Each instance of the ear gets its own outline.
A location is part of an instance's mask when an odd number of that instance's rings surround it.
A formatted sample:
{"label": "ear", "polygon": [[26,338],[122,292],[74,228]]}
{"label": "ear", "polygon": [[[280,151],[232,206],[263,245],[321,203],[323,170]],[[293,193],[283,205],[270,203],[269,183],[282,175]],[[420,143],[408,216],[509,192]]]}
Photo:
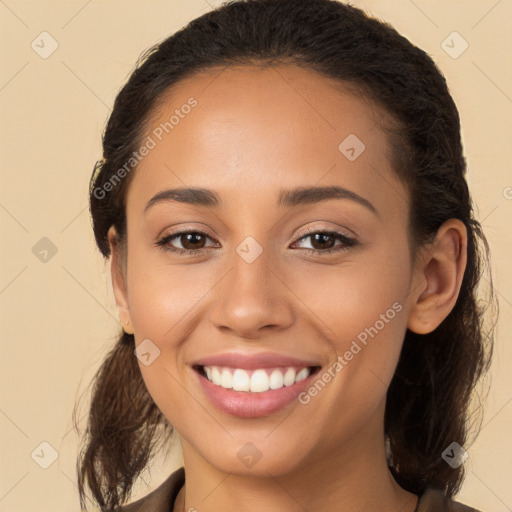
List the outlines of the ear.
{"label": "ear", "polygon": [[124,330],[128,334],[133,334],[134,332],[132,327],[130,314],[126,281],[125,255],[121,254],[121,250],[116,230],[112,224],[108,232],[108,240],[111,252],[111,270],[112,284],[119,316]]}
{"label": "ear", "polygon": [[407,326],[412,331],[419,334],[426,334],[436,329],[452,310],[458,297],[467,261],[467,230],[463,222],[457,219],[449,219],[439,228],[433,241],[425,250],[422,258],[418,259],[419,263],[415,288],[411,293],[414,295]]}

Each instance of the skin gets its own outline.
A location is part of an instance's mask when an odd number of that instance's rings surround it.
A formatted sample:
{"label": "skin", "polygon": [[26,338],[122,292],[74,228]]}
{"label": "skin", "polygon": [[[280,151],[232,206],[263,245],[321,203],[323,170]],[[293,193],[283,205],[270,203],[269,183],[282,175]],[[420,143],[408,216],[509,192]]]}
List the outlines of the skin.
{"label": "skin", "polygon": [[[397,363],[406,328],[422,334],[434,330],[450,312],[457,299],[466,262],[466,227],[454,218],[442,225],[433,243],[420,249],[416,260],[411,262],[408,235],[409,194],[391,167],[389,141],[380,124],[387,119],[371,102],[315,72],[284,64],[274,68],[234,67],[195,75],[173,87],[147,127],[147,135],[193,95],[199,103],[139,164],[126,195],[128,244],[124,249],[116,244],[114,227],[108,232],[112,251],[112,280],[119,313],[126,331],[134,334],[137,347],[147,337],[162,351],[149,367],[139,363],[148,391],[165,416],[181,436],[187,483],[180,492],[173,511],[195,509],[205,512],[222,510],[339,511],[414,511],[419,497],[400,488],[387,469],[383,428],[386,393]],[[273,415],[245,420],[216,410],[198,386],[190,364],[200,357],[231,351],[254,353],[270,351],[321,362],[322,372],[343,355],[361,332],[372,325],[397,301],[403,308],[306,406],[296,401]],[[342,186],[370,201],[377,213],[350,199],[335,199],[284,209],[276,206],[279,189],[310,186]],[[223,202],[217,209],[171,201],[156,204],[144,214],[145,205],[155,194],[168,188],[194,186],[216,190]],[[172,229],[206,230],[208,237],[188,247],[206,247],[204,254],[179,256],[154,244]],[[317,232],[334,229],[358,240],[358,244],[322,257],[320,252],[343,243],[334,239],[315,246],[313,238],[298,236],[305,227]],[[367,147],[355,161],[349,161],[337,147],[350,134],[355,134]],[[236,253],[236,247],[249,235],[264,249],[250,265]],[[262,457],[253,467],[246,467],[236,454],[248,442],[254,443]],[[169,245],[184,249],[186,240],[177,236]],[[318,248],[318,254],[307,254],[307,249]]]}

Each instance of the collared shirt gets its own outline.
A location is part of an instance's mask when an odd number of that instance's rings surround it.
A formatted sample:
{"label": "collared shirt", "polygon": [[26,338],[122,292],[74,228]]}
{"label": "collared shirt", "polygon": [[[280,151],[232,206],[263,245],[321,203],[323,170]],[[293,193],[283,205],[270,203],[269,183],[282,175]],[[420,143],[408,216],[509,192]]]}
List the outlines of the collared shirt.
{"label": "collared shirt", "polygon": [[[116,512],[172,512],[177,495],[179,491],[185,482],[185,472],[183,466],[173,473],[156,489],[146,496],[131,504],[120,507]],[[446,497],[442,491],[434,489],[428,489],[420,498],[417,506],[414,512],[480,512],[475,509],[456,502]]]}

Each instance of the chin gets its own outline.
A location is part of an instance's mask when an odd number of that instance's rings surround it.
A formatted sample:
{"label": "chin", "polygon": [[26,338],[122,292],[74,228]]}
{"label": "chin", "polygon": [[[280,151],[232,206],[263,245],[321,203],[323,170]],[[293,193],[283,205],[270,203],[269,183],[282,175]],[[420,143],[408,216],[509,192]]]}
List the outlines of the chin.
{"label": "chin", "polygon": [[246,440],[240,441],[232,440],[229,446],[216,446],[219,450],[214,453],[203,453],[203,457],[218,470],[224,473],[242,476],[255,476],[259,477],[278,476],[292,472],[304,465],[304,455],[297,453],[297,442],[289,446],[276,445],[268,439],[261,443]]}

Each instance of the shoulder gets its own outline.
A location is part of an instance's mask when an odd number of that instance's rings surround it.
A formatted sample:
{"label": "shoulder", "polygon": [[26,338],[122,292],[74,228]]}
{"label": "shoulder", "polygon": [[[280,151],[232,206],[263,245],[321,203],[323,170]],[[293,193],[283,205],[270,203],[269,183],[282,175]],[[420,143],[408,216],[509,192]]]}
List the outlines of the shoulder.
{"label": "shoulder", "polygon": [[146,496],[130,504],[122,506],[116,509],[116,512],[168,512],[171,510],[177,495],[184,483],[185,479],[184,467],[181,467],[169,476],[161,485]]}
{"label": "shoulder", "polygon": [[425,491],[425,492],[420,498],[416,512],[481,512],[475,509],[454,501],[447,497],[441,490],[430,488]]}

